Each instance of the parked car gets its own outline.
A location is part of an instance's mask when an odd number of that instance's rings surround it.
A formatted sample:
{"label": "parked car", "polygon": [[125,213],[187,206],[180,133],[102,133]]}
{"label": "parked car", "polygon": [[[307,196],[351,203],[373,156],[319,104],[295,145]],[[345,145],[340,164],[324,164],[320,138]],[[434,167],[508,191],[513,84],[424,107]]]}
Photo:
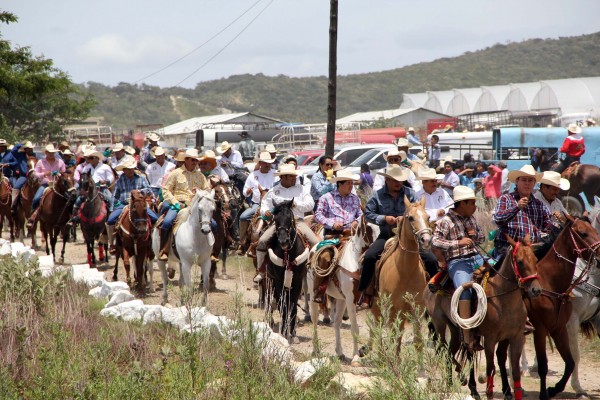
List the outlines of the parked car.
{"label": "parked car", "polygon": [[298,166],[307,165],[324,154],[324,149],[313,149],[315,150],[310,150],[294,151],[289,154],[295,157],[297,161]]}
{"label": "parked car", "polygon": [[396,149],[396,146],[391,146],[387,145],[389,146],[385,148],[378,148],[372,149],[368,151],[348,165],[347,167],[352,173],[359,174],[361,165],[366,163],[369,167],[372,175],[373,175],[379,170],[386,167],[387,163],[384,157],[384,154],[391,150]]}

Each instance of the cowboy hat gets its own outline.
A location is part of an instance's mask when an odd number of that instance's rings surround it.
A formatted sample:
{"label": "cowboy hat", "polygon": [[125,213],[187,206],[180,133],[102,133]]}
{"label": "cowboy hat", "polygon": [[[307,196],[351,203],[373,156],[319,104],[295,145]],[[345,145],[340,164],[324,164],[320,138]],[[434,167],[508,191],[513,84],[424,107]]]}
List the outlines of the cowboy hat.
{"label": "cowboy hat", "polygon": [[124,149],[125,152],[130,155],[134,155],[135,153],[135,149],[130,146],[125,146]]}
{"label": "cowboy hat", "polygon": [[135,159],[133,158],[128,158],[126,161],[119,165],[115,167],[116,172],[117,171],[121,171],[125,169],[134,169],[137,167],[137,163]]}
{"label": "cowboy hat", "polygon": [[220,153],[224,153],[232,147],[230,143],[227,141],[223,141],[217,149],[217,152]]}
{"label": "cowboy hat", "polygon": [[[435,169],[431,168],[423,168],[419,173],[417,177],[418,180],[435,180],[439,179]],[[443,179],[443,174],[442,177]]]}
{"label": "cowboy hat", "polygon": [[88,158],[89,157],[95,157],[101,160],[104,158],[104,154],[102,152],[98,151],[94,148],[90,149],[87,149],[86,153],[85,151],[84,153],[84,157]]}
{"label": "cowboy hat", "polygon": [[189,148],[184,150],[186,151],[182,153],[184,155],[180,157],[184,158],[183,159],[184,162],[185,158],[189,158],[200,159],[200,157],[197,149],[193,148]]}
{"label": "cowboy hat", "polygon": [[277,176],[290,175],[298,176],[298,172],[293,164],[281,164],[278,169],[276,173],[273,175]]}
{"label": "cowboy hat", "polygon": [[165,149],[164,149],[161,147],[155,147],[154,152],[153,150],[154,157],[162,155],[166,155]]}
{"label": "cowboy hat", "polygon": [[570,182],[566,179],[562,178],[561,177],[560,173],[552,171],[545,171],[542,175],[541,179],[539,180],[540,184],[544,184],[559,188],[562,190],[569,190],[570,186]]}
{"label": "cowboy hat", "polygon": [[243,131],[238,134],[238,135],[242,137],[248,137],[250,136],[247,131]]}
{"label": "cowboy hat", "polygon": [[275,159],[270,157],[272,156],[270,154],[268,151],[261,151],[259,155],[259,157],[254,159],[254,162],[262,162],[271,163],[275,162]]}
{"label": "cowboy hat", "polygon": [[475,184],[476,183],[483,183],[483,178],[474,178],[472,182]]}
{"label": "cowboy hat", "polygon": [[359,180],[360,176],[356,174],[352,174],[352,172],[348,170],[342,170],[338,172],[338,174],[330,179],[330,182],[335,183],[341,181],[345,181],[350,180],[354,181]]}
{"label": "cowboy hat", "polygon": [[453,190],[453,199],[455,203],[464,200],[476,200],[475,195],[474,190],[468,187],[459,185],[460,186],[456,186]]}
{"label": "cowboy hat", "polygon": [[211,164],[211,170],[216,168],[217,164],[217,159],[218,161],[221,157],[220,156],[216,156],[214,152],[211,150],[207,150],[204,154],[200,159],[200,162],[210,162]]}
{"label": "cowboy hat", "polygon": [[398,138],[396,142],[396,146],[399,147],[406,147],[411,148],[412,146],[412,144],[408,142],[408,140],[404,138]]}
{"label": "cowboy hat", "polygon": [[45,147],[44,151],[46,152],[55,153],[59,151],[57,148],[55,148],[53,144],[49,144]]}
{"label": "cowboy hat", "polygon": [[534,177],[537,183],[539,182],[543,174],[538,172],[534,169],[532,165],[525,165],[518,170],[514,170],[509,172],[507,177],[508,181],[515,183],[519,177],[525,176]]}
{"label": "cowboy hat", "polygon": [[402,161],[406,160],[407,157],[406,152],[402,151],[398,151],[397,149],[394,149],[390,150],[385,154],[383,156],[386,161],[388,160],[388,157],[393,156],[391,157],[398,156],[401,158],[401,162]]}
{"label": "cowboy hat", "polygon": [[408,130],[408,132],[414,132],[415,131],[414,127],[409,127]]}
{"label": "cowboy hat", "polygon": [[3,146],[7,146],[8,144],[6,140],[4,139],[0,139],[0,146],[5,145]]}
{"label": "cowboy hat", "polygon": [[184,162],[185,160],[185,150],[178,150],[175,155],[174,160],[180,162]]}
{"label": "cowboy hat", "polygon": [[409,177],[409,169],[405,168],[395,165],[386,168],[382,171],[378,171],[377,174],[381,175],[387,178],[390,178],[397,181],[401,182],[406,181]]}
{"label": "cowboy hat", "polygon": [[269,144],[265,147],[264,151],[271,153],[277,153],[277,150],[273,144]]}
{"label": "cowboy hat", "polygon": [[443,163],[447,162],[454,163],[454,160],[452,156],[450,155],[449,155],[444,158]]}
{"label": "cowboy hat", "polygon": [[67,141],[63,141],[61,142],[59,147],[70,147],[70,145]]}
{"label": "cowboy hat", "polygon": [[453,128],[452,125],[448,124],[444,127],[444,130],[452,129]]}
{"label": "cowboy hat", "polygon": [[123,143],[117,143],[113,146],[112,151],[115,152],[120,151],[124,151],[124,147]]}
{"label": "cowboy hat", "polygon": [[146,134],[146,138],[150,141],[154,142],[158,142],[160,140],[160,136],[155,132],[149,132]]}
{"label": "cowboy hat", "polygon": [[75,155],[68,149],[66,149],[61,152],[63,156],[64,155]]}
{"label": "cowboy hat", "polygon": [[31,141],[26,141],[22,146],[21,148],[26,149],[24,148],[28,148],[33,149],[34,147]]}
{"label": "cowboy hat", "polygon": [[333,167],[332,169],[334,173],[335,173],[339,171],[343,170],[347,168],[346,166],[342,166],[340,161],[336,160],[333,160]]}
{"label": "cowboy hat", "polygon": [[572,133],[579,134],[582,132],[582,128],[576,124],[574,123],[570,123],[567,128],[568,132]]}

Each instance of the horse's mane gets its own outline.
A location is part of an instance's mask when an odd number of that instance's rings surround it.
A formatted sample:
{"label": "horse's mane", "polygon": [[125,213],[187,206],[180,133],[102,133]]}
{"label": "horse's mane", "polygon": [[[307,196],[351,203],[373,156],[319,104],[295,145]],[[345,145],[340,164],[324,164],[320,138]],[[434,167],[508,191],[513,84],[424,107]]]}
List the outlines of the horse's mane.
{"label": "horse's mane", "polygon": [[276,204],[274,204],[274,208],[273,213],[275,215],[286,209],[287,209],[291,212],[292,207],[293,203],[293,200],[288,200],[290,201],[284,201],[280,203]]}
{"label": "horse's mane", "polygon": [[206,197],[204,196],[209,196],[211,192],[206,190],[197,190],[192,199],[191,205],[189,206],[194,207],[196,207],[198,204],[201,198]]}

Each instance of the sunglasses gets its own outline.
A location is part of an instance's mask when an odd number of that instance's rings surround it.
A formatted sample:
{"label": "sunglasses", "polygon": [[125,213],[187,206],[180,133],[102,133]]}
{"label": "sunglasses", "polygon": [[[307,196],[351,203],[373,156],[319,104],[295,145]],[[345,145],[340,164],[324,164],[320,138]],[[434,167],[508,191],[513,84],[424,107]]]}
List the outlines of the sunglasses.
{"label": "sunglasses", "polygon": [[324,165],[329,167],[333,167],[335,165],[332,163],[325,163]]}
{"label": "sunglasses", "polygon": [[395,157],[388,157],[387,161],[390,162],[398,162],[402,159]]}

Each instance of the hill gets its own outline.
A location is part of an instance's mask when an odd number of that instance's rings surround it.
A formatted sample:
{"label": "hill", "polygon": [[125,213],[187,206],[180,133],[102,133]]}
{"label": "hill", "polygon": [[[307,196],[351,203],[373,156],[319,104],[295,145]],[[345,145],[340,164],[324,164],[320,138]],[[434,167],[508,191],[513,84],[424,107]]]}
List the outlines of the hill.
{"label": "hill", "polygon": [[[554,39],[533,39],[516,43],[500,44],[452,58],[444,58],[387,71],[342,76],[338,77],[338,116],[345,116],[356,112],[394,108],[400,106],[402,93],[408,93],[524,82],[600,75],[600,32],[592,34]],[[99,102],[93,114],[104,116],[107,123],[119,127],[131,127],[137,124],[162,123],[166,125],[195,116],[215,114],[229,111],[236,112],[250,111],[282,120],[298,122],[322,122],[326,121],[327,77],[294,78],[281,75],[272,77],[261,74],[247,74],[198,83],[195,89],[169,88],[123,83],[113,87],[91,82],[81,86],[84,90],[94,95]]]}

